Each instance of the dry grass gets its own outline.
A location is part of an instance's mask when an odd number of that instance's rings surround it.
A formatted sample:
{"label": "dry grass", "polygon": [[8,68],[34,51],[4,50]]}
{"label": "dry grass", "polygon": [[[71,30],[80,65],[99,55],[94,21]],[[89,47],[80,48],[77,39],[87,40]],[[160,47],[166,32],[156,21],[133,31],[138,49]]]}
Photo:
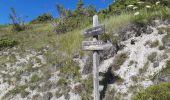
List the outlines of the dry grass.
{"label": "dry grass", "polygon": [[125,26],[131,23],[134,16],[132,15],[134,14],[128,14],[124,13],[118,16],[113,16],[108,19],[105,20],[104,23],[106,26],[106,30],[110,33],[114,31],[120,30],[119,29],[120,27]]}

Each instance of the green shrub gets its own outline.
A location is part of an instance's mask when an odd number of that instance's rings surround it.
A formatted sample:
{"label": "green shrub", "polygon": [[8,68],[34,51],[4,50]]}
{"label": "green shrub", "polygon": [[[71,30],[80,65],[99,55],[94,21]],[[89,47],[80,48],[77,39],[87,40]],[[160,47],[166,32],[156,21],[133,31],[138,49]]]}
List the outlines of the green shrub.
{"label": "green shrub", "polygon": [[146,72],[148,68],[149,64],[149,61],[148,61],[144,64],[143,68],[140,68],[139,70],[139,74],[142,74]]}
{"label": "green shrub", "polygon": [[33,74],[35,75],[32,75],[30,82],[33,83],[39,81],[41,79],[37,74]]}
{"label": "green shrub", "polygon": [[93,79],[91,74],[87,79],[81,81],[82,85],[82,90],[84,90],[79,93],[82,98],[82,100],[93,100],[92,94],[93,92]]}
{"label": "green shrub", "polygon": [[22,31],[26,29],[25,25],[17,24],[13,24],[12,29],[12,31],[16,32],[15,31],[17,32]]}
{"label": "green shrub", "polygon": [[116,92],[114,88],[108,87],[106,91],[104,100],[112,100],[114,97]]}
{"label": "green shrub", "polygon": [[24,98],[29,95],[29,92],[25,91],[22,91],[21,93],[21,97]]}
{"label": "green shrub", "polygon": [[156,40],[152,42],[153,41],[147,40],[149,41],[145,41],[147,42],[143,45],[146,45],[144,46],[149,45],[150,48],[154,48],[158,46],[159,46],[159,40]]}
{"label": "green shrub", "polygon": [[121,69],[120,68],[120,66],[123,65],[123,64],[126,60],[128,56],[127,53],[122,53],[120,54],[119,54],[115,57],[113,66],[112,67],[113,72],[115,70]]}
{"label": "green shrub", "polygon": [[130,66],[134,64],[136,62],[132,60],[130,61],[128,66]]}
{"label": "green shrub", "polygon": [[152,62],[156,61],[157,56],[157,52],[154,52],[152,53],[148,56],[148,60]]}
{"label": "green shrub", "polygon": [[170,28],[169,28],[165,31],[167,31],[167,34],[162,38],[162,42],[164,46],[168,45],[169,40],[170,36]]}
{"label": "green shrub", "polygon": [[20,93],[23,93],[27,87],[27,85],[23,85],[21,86],[17,86],[13,89],[8,91],[2,98],[2,100],[6,100],[6,98],[10,96],[14,96]]}
{"label": "green shrub", "polygon": [[155,48],[155,47],[159,46],[159,40],[155,40],[157,41],[153,41],[150,45],[151,48]]}
{"label": "green shrub", "polygon": [[161,19],[164,19],[169,18],[170,14],[170,9],[163,6],[152,6],[152,9],[142,9],[139,11],[139,15],[135,16],[133,20],[133,23],[138,24],[136,25],[144,26],[148,24],[150,24],[148,23],[152,20],[151,19],[157,18],[157,17]]}
{"label": "green shrub", "polygon": [[132,100],[170,100],[170,83],[161,83],[161,84],[148,87],[148,88],[138,93],[136,93],[138,94],[134,96]]}
{"label": "green shrub", "polygon": [[57,83],[58,87],[59,86],[67,85],[68,83],[68,81],[66,79],[62,78],[60,78]]}
{"label": "green shrub", "polygon": [[131,75],[131,80],[136,83],[138,82],[138,77],[134,75],[132,77]]}
{"label": "green shrub", "polygon": [[104,42],[110,41],[112,36],[109,34],[105,34],[107,33],[101,35],[101,40],[106,41]]}
{"label": "green shrub", "polygon": [[60,73],[65,76],[67,77],[71,77],[75,79],[79,78],[78,79],[81,77],[80,76],[80,71],[79,73],[80,67],[78,66],[77,65],[73,60],[66,60],[64,66],[60,68]]}
{"label": "green shrub", "polygon": [[170,73],[170,61],[169,59],[166,63],[166,67],[161,70],[160,74],[165,74],[165,75]]}
{"label": "green shrub", "polygon": [[13,39],[7,38],[3,38],[1,39],[0,40],[0,48],[12,47],[18,44],[18,41],[17,41]]}
{"label": "green shrub", "polygon": [[83,1],[79,0],[76,6],[76,9],[73,11],[65,9],[62,5],[58,5],[56,6],[58,13],[59,11],[60,18],[58,22],[57,23],[57,27],[55,27],[55,31],[59,34],[61,33],[65,33],[71,31],[73,31],[75,29],[79,29],[84,28],[88,26],[92,23],[92,17],[96,12],[96,8],[93,6],[92,5],[84,7],[84,5]]}
{"label": "green shrub", "polygon": [[158,74],[154,75],[154,78],[153,76],[152,80],[156,80],[160,77],[164,77],[167,76],[168,77],[170,73],[170,61],[169,59],[166,63],[165,68],[162,69]]}
{"label": "green shrub", "polygon": [[39,16],[35,19],[30,22],[34,24],[37,23],[44,23],[50,21],[54,20],[53,19],[52,15],[48,14],[49,13],[45,13]]}
{"label": "green shrub", "polygon": [[166,47],[164,45],[160,45],[162,46],[159,46],[159,50],[164,50]]}

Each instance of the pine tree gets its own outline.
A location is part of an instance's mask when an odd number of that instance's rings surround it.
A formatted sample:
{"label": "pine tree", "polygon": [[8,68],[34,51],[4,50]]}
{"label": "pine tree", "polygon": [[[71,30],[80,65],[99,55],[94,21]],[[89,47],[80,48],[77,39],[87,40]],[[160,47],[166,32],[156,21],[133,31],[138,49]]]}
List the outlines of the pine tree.
{"label": "pine tree", "polygon": [[76,6],[76,10],[75,11],[77,15],[82,15],[84,12],[83,6],[84,6],[83,0],[78,0],[78,2]]}
{"label": "pine tree", "polygon": [[77,6],[76,9],[78,10],[82,9],[84,5],[83,0],[78,0]]}

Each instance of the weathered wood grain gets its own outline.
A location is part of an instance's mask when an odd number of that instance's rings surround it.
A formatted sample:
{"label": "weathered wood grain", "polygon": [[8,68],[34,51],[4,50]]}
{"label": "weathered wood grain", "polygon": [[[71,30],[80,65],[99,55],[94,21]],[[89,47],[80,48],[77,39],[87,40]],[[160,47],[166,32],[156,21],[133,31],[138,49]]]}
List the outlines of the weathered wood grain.
{"label": "weathered wood grain", "polygon": [[105,32],[105,25],[100,25],[98,26],[85,30],[83,34],[85,37],[88,37],[100,35]]}

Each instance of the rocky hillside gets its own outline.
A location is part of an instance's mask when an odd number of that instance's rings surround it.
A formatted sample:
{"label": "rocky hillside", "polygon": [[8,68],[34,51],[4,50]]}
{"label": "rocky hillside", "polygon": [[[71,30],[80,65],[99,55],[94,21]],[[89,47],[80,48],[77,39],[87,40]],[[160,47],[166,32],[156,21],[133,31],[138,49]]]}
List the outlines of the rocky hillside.
{"label": "rocky hillside", "polygon": [[[17,32],[11,31],[13,27],[11,25],[5,26],[0,26],[0,99],[3,100],[93,100],[92,65],[92,52],[85,52],[81,50],[81,44],[82,40],[91,40],[91,38],[84,38],[81,34],[84,29],[80,30],[79,28],[67,32],[63,34],[58,34],[54,31],[56,26],[52,23],[48,22],[47,23],[35,24],[29,24],[27,29]],[[126,5],[129,10],[128,12],[122,12],[117,15],[111,15],[112,9],[110,8],[120,7],[120,9],[126,10],[118,2],[111,6],[106,10],[99,12],[99,18],[106,18],[101,20],[101,24],[105,24],[106,28],[106,32],[99,38],[106,42],[111,42],[113,45],[110,50],[100,52],[100,64],[99,68],[100,90],[100,96],[101,100],[169,100],[170,96],[169,95],[170,87],[169,89],[170,73],[170,8],[166,6],[166,7],[159,2],[152,6],[147,5],[151,3],[139,2],[134,1],[138,6],[142,4],[139,9],[132,5]],[[109,17],[102,17],[105,13],[109,15]],[[134,2],[125,2],[128,4]],[[141,9],[144,5],[145,9]]]}

